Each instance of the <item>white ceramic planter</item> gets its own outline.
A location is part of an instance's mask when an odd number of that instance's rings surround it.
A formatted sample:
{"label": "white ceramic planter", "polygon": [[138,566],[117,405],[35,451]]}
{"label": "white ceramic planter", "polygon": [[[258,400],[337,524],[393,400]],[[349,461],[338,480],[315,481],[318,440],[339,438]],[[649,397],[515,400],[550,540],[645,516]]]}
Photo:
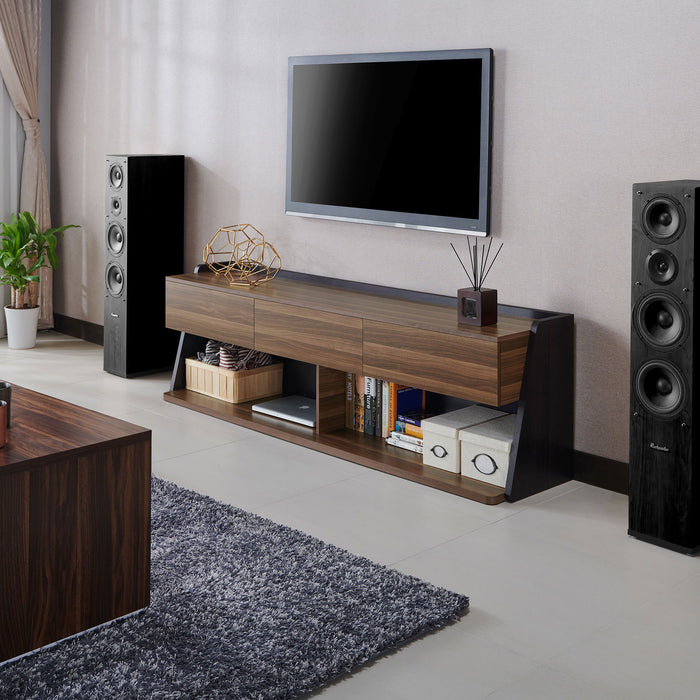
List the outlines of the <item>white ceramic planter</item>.
{"label": "white ceramic planter", "polygon": [[27,349],[35,346],[40,308],[39,306],[31,309],[15,309],[5,305],[5,312],[8,342],[8,347],[15,349]]}

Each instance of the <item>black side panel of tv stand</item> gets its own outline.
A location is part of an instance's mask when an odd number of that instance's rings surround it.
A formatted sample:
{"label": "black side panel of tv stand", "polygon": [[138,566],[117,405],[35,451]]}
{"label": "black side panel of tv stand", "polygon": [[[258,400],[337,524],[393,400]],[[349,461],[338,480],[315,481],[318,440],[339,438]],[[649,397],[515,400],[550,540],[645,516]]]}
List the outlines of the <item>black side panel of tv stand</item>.
{"label": "black side panel of tv stand", "polygon": [[[505,493],[507,501],[517,501],[573,479],[574,397],[574,317],[566,313],[533,321],[517,413],[515,434],[511,454],[511,463]],[[512,468],[517,461],[518,469]]]}

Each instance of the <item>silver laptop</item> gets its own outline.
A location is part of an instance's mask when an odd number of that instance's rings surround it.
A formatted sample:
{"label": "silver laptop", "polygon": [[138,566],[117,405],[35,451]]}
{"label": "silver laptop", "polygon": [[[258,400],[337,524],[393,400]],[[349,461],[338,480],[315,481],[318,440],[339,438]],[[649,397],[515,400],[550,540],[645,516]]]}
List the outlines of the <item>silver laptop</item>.
{"label": "silver laptop", "polygon": [[296,395],[292,395],[252,405],[252,411],[291,421],[297,423],[315,428],[316,422],[315,400]]}

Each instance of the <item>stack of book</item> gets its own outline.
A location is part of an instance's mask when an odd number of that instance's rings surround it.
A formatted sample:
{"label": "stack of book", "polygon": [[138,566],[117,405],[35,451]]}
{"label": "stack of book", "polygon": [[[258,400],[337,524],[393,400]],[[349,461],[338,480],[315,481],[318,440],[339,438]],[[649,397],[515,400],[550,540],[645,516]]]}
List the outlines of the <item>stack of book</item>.
{"label": "stack of book", "polygon": [[387,439],[387,443],[417,452],[422,451],[422,435],[421,421],[429,415],[425,412],[425,391],[396,383],[365,376],[348,373],[346,377],[346,427],[357,431]]}
{"label": "stack of book", "polygon": [[423,452],[423,439],[415,437],[411,435],[397,431],[392,431],[386,439],[386,443],[390,445],[411,451],[422,454]]}

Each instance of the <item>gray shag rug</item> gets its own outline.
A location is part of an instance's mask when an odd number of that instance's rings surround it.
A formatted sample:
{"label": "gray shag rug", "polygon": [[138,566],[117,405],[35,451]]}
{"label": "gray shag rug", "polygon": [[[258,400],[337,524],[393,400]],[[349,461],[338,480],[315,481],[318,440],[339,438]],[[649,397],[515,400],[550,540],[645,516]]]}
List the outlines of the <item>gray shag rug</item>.
{"label": "gray shag rug", "polygon": [[468,598],[379,565],[286,527],[153,477],[152,498],[152,595],[150,608],[0,666],[0,697],[15,699],[81,698],[295,698],[310,692],[407,641],[459,618],[468,609]]}

